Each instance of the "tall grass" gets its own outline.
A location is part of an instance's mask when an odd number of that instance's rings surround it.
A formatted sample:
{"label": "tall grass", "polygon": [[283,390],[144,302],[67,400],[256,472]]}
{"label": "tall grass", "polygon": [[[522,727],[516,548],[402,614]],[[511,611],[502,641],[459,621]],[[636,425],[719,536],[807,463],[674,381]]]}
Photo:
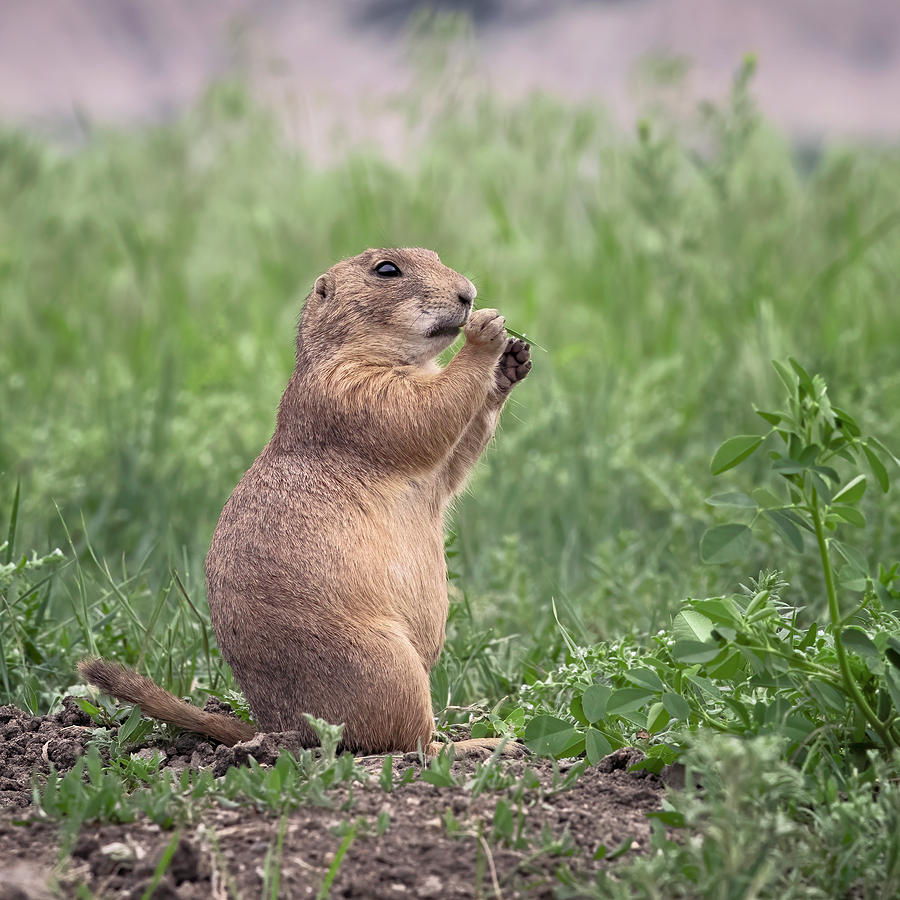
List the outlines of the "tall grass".
{"label": "tall grass", "polygon": [[[900,150],[827,146],[811,163],[759,120],[749,101],[745,70],[729,102],[686,122],[659,116],[630,136],[610,131],[601,112],[535,97],[511,106],[481,94],[447,106],[412,133],[402,164],[360,148],[322,168],[282,140],[276,124],[233,85],[220,85],[182,120],[149,130],[95,133],[69,153],[9,128],[0,133],[0,507],[9,511],[17,481],[22,482],[15,551],[63,549],[70,562],[41,588],[40,633],[63,649],[31,660],[20,635],[9,698],[40,708],[74,680],[71,662],[92,647],[142,665],[183,692],[220,671],[204,612],[202,562],[218,512],[230,491],[271,433],[276,405],[292,366],[293,332],[300,304],[316,275],[338,258],[370,246],[427,245],[477,283],[480,303],[500,307],[511,324],[548,348],[509,404],[498,439],[453,511],[455,597],[446,674],[453,702],[502,694],[529,668],[549,667],[558,647],[551,598],[578,640],[655,629],[685,594],[731,588],[748,570],[703,567],[695,546],[712,515],[702,499],[713,490],[707,462],[723,434],[738,432],[749,416],[746,399],[775,393],[769,359],[793,355],[854,394],[844,398],[888,444],[900,444],[900,267]],[[897,555],[900,515],[896,508],[872,509],[873,560]],[[786,574],[804,587],[814,610],[825,604],[815,573],[798,565]],[[7,653],[27,589],[25,580],[3,610]],[[750,571],[766,561],[770,548],[762,538]]]}

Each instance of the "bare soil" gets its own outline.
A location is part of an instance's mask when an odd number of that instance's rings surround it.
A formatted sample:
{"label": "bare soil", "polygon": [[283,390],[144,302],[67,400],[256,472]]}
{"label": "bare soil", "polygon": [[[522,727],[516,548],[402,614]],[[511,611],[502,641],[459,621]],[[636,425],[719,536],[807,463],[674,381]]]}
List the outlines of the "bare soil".
{"label": "bare soil", "polygon": [[[389,898],[552,897],[566,871],[589,873],[609,862],[593,859],[602,844],[609,853],[627,844],[633,853],[647,849],[651,825],[645,813],[659,808],[663,784],[656,776],[626,771],[641,756],[636,750],[620,750],[588,770],[564,790],[551,762],[532,758],[503,761],[511,775],[534,771],[538,784],[523,795],[524,839],[515,845],[491,840],[496,803],[503,798],[518,812],[508,793],[488,792],[475,796],[464,787],[437,787],[417,779],[387,794],[377,782],[383,758],[363,758],[359,763],[373,775],[368,784],[336,787],[328,792],[331,807],[304,806],[282,819],[247,806],[231,810],[214,804],[192,825],[168,833],[145,819],[125,825],[89,824],[67,840],[58,823],[43,820],[31,804],[33,775],[68,770],[85,750],[95,726],[69,697],[59,714],[35,718],[13,707],[0,707],[0,841],[0,900],[35,900],[47,896],[79,897],[79,885],[101,898],[142,898],[151,885],[158,860],[173,841],[178,841],[172,860],[151,896],[156,898],[261,897],[268,859],[275,858],[279,832],[283,828],[279,897],[316,897],[349,828],[356,828],[330,889],[329,897]],[[210,767],[218,774],[253,757],[262,765],[272,764],[289,735],[264,735],[236,748],[215,747],[199,735],[183,734],[168,746],[155,745],[166,756],[163,765],[175,769]],[[455,761],[454,772],[474,772],[478,759]],[[410,758],[393,760],[397,777],[412,764]],[[576,761],[561,762],[562,773]]]}

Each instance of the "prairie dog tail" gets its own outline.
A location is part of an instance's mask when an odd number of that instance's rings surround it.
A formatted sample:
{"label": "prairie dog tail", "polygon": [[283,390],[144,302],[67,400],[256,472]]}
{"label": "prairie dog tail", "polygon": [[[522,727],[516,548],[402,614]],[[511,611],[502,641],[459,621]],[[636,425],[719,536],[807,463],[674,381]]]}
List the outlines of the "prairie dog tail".
{"label": "prairie dog tail", "polygon": [[137,704],[145,715],[173,724],[188,730],[210,736],[228,746],[250,739],[258,732],[253,726],[232,717],[204,711],[182,700],[160,687],[151,680],[119,664],[101,659],[86,659],[78,664],[78,670],[89,682],[117,699]]}

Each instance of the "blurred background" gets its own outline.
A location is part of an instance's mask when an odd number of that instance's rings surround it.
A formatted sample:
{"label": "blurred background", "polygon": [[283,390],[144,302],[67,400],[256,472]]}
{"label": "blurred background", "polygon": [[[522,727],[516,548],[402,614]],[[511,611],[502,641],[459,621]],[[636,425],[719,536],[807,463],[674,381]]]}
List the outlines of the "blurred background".
{"label": "blurred background", "polygon": [[[438,673],[442,703],[499,697],[553,664],[564,647],[550,605],[582,643],[658,628],[685,595],[728,591],[764,566],[784,570],[799,604],[818,612],[824,601],[812,570],[762,524],[745,565],[702,565],[696,541],[720,514],[702,501],[713,492],[754,486],[747,472],[711,478],[708,460],[723,438],[763,428],[750,405],[777,406],[780,392],[769,361],[791,355],[828,378],[833,400],[896,450],[900,443],[900,6],[893,0],[573,0],[551,4],[528,0],[286,2],[137,0],[0,0],[0,524],[12,523],[0,570],[0,696],[38,710],[75,681],[72,662],[90,650],[135,664],[183,694],[222,681],[204,610],[203,560],[221,504],[271,433],[278,399],[291,370],[296,316],[314,278],[337,259],[371,246],[426,245],[476,282],[480,297],[545,348],[507,408],[499,438],[453,511],[450,562],[455,584],[448,648]],[[874,568],[899,556],[900,512],[872,492],[861,550]],[[63,555],[16,570],[23,553]]]}
{"label": "blurred background", "polygon": [[640,111],[641,89],[662,63],[670,75],[678,74],[678,98],[683,110],[703,99],[722,100],[741,56],[752,51],[761,60],[753,94],[770,121],[798,141],[844,138],[892,141],[900,131],[900,6],[892,0],[626,0],[439,0],[426,4],[413,0],[225,0],[185,4],[172,0],[3,0],[0,36],[0,115],[59,136],[79,137],[86,123],[136,125],[169,121],[197,101],[212,81],[237,74],[275,111],[294,140],[327,154],[334,133],[397,147],[396,121],[383,126],[383,101],[416,85],[422,48],[411,46],[408,31],[435,13],[455,14],[469,25],[471,75],[506,99],[518,99],[537,89],[571,101],[599,101],[620,126],[630,127]]}

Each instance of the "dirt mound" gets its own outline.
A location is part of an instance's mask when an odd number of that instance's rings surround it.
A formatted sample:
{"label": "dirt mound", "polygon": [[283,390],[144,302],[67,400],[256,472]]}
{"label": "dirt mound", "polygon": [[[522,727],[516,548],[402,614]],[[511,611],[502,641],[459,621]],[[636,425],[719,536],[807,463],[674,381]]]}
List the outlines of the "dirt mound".
{"label": "dirt mound", "polygon": [[58,771],[69,771],[84,751],[93,734],[93,722],[77,705],[72,698],[66,697],[60,711],[52,716],[40,717],[33,716],[13,706],[0,707],[0,800],[0,807],[23,807],[31,803],[32,773],[49,773],[52,764]]}
{"label": "dirt mound", "polygon": [[[32,776],[49,774],[52,766],[60,775],[70,770],[100,730],[92,718],[81,710],[74,698],[66,696],[58,713],[44,717],[32,715],[14,706],[0,706],[0,807],[17,808],[29,806],[32,800]],[[281,748],[292,749],[298,746],[296,732],[279,734],[261,734],[233,748],[213,744],[209,738],[193,733],[183,733],[170,743],[155,739],[134,744],[128,749],[138,752],[157,752],[161,759],[161,768],[170,768],[178,772],[187,769],[212,768],[216,776],[223,775],[230,766],[245,765],[251,755],[262,765],[275,763]],[[209,711],[232,715],[231,707],[210,697],[204,707]],[[114,726],[107,733],[113,737],[117,730]],[[101,757],[108,756],[100,746]]]}
{"label": "dirt mound", "polygon": [[[394,788],[389,794],[378,784],[384,758],[371,756],[357,761],[372,777],[365,784],[340,784],[328,791],[327,805],[305,805],[280,818],[246,805],[230,809],[213,804],[169,832],[145,820],[123,825],[86,825],[68,843],[64,861],[53,868],[64,834],[57,824],[43,821],[30,809],[32,772],[66,771],[85,751],[94,731],[94,725],[69,697],[58,714],[36,718],[12,707],[0,707],[0,799],[9,809],[0,813],[0,884],[18,897],[38,898],[50,890],[76,897],[79,884],[102,897],[142,897],[151,886],[157,864],[167,850],[172,856],[152,896],[158,898],[258,895],[278,871],[281,897],[316,896],[340,856],[329,896],[374,898],[505,896],[549,897],[569,870],[586,875],[607,863],[602,857],[625,845],[633,852],[646,851],[651,828],[645,813],[660,806],[662,783],[653,775],[626,771],[641,754],[622,749],[564,785],[564,777],[575,761],[554,764],[533,758],[504,761],[505,785],[477,794],[463,779],[442,788],[418,779],[403,784],[410,759],[394,758]],[[151,745],[171,770],[209,768],[218,774],[253,757],[262,765],[272,764],[291,735],[261,735],[236,748],[215,747],[200,736],[184,734],[168,746]],[[474,775],[479,760],[466,759],[453,763],[454,775]],[[509,821],[500,835],[496,823]]]}

